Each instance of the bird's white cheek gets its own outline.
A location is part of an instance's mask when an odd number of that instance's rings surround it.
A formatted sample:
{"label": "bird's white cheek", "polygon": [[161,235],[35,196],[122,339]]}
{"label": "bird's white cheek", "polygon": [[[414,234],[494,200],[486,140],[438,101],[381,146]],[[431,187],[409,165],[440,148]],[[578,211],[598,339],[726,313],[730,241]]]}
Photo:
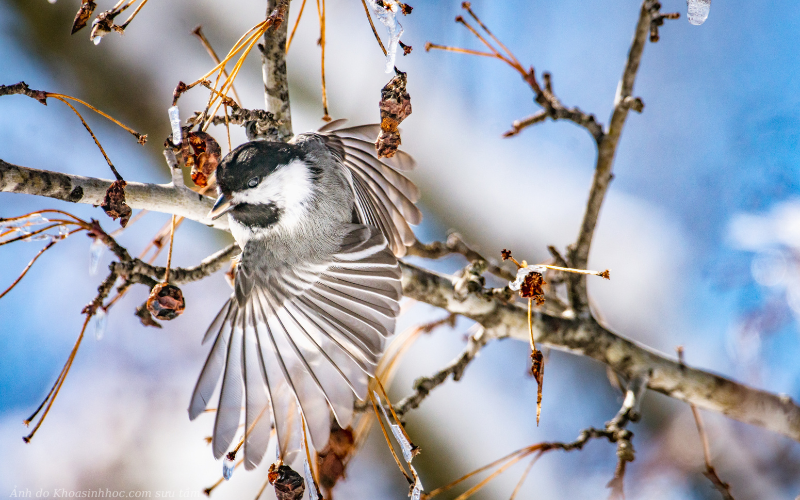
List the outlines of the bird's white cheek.
{"label": "bird's white cheek", "polygon": [[232,234],[234,238],[237,242],[240,248],[244,248],[246,244],[254,235],[253,231],[249,227],[245,226],[237,221],[229,214],[228,216],[229,222],[229,226]]}

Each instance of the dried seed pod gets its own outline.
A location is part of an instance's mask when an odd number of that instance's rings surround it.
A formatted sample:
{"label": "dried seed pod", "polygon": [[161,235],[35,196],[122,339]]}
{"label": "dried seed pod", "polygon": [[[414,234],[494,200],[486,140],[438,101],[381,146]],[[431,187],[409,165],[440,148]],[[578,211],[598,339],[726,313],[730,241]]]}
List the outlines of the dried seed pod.
{"label": "dried seed pod", "polygon": [[75,16],[71,32],[73,34],[85,27],[89,19],[94,11],[96,7],[96,3],[91,0],[83,0],[83,1],[78,11]]}
{"label": "dried seed pod", "polygon": [[147,301],[147,309],[156,319],[163,320],[171,320],[182,314],[185,308],[185,302],[181,290],[176,286],[166,283],[161,283],[154,286]]}
{"label": "dried seed pod", "polygon": [[221,157],[221,149],[217,141],[209,134],[205,132],[200,131],[188,133],[186,138],[189,145],[189,153],[186,159],[186,165],[191,168],[191,177],[193,182],[199,187],[206,187],[210,178],[215,172]]}
{"label": "dried seed pod", "polygon": [[537,305],[542,305],[545,301],[543,286],[546,284],[542,274],[534,271],[527,274],[519,291],[520,295],[524,298],[533,298]]}
{"label": "dried seed pod", "polygon": [[270,484],[274,485],[276,496],[278,500],[300,500],[305,492],[305,482],[301,475],[286,465],[282,465],[272,464],[269,469],[268,478]]}
{"label": "dried seed pod", "polygon": [[112,183],[107,190],[103,201],[100,206],[108,216],[115,220],[120,217],[120,223],[122,227],[126,226],[132,213],[132,209],[125,203],[125,196],[124,189],[127,183],[123,180],[117,180]]}
{"label": "dried seed pod", "polygon": [[376,141],[376,147],[379,157],[393,157],[401,143],[400,133],[398,129],[399,124],[412,112],[410,96],[406,90],[407,80],[407,74],[396,70],[396,75],[381,91],[381,100],[379,104],[381,119],[381,131]]}

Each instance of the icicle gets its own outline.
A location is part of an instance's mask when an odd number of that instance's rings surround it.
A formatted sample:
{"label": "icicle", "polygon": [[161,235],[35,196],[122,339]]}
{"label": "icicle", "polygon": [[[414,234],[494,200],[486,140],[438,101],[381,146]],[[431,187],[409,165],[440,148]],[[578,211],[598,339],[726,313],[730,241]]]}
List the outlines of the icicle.
{"label": "icicle", "polygon": [[97,274],[99,263],[106,247],[104,244],[97,239],[95,239],[90,247],[90,263],[89,272],[92,277]]}
{"label": "icicle", "polygon": [[223,471],[222,473],[225,480],[230,480],[233,474],[235,468],[235,464],[233,460],[232,460],[226,455],[223,461]]}
{"label": "icicle", "polygon": [[702,25],[708,17],[710,9],[711,0],[687,0],[688,13],[687,16],[690,23],[694,25]]}
{"label": "icicle", "polygon": [[386,28],[389,36],[389,42],[387,47],[386,64],[385,73],[392,73],[395,65],[397,51],[399,46],[400,37],[404,30],[396,18],[401,9],[397,0],[383,0],[381,6],[374,0],[368,0],[375,15]]}
{"label": "icicle", "polygon": [[11,220],[0,221],[0,229],[7,228],[11,229],[24,230],[23,228],[37,226],[46,224],[50,222],[49,220],[38,213],[36,213],[24,217]]}
{"label": "icicle", "polygon": [[421,496],[421,492],[423,491],[423,487],[418,477],[417,476],[416,480],[413,491],[412,490],[411,500],[420,500]]}
{"label": "icicle", "polygon": [[320,496],[317,491],[315,482],[310,467],[310,465],[307,458],[304,458],[303,464],[304,468],[304,472],[306,484],[310,500],[318,500]]}
{"label": "icicle", "polygon": [[94,321],[94,328],[95,338],[98,342],[104,337],[107,327],[107,311],[101,307],[96,310]]}
{"label": "icicle", "polygon": [[[410,443],[406,438],[404,433],[399,424],[391,424],[392,420],[389,416],[382,404],[381,403],[380,407],[386,420],[390,425],[393,434],[398,443],[400,444],[405,461],[410,463],[413,457],[412,452],[412,447]],[[377,392],[374,391],[375,398],[379,403],[381,400]]]}
{"label": "icicle", "polygon": [[173,106],[168,109],[169,118],[172,131],[172,141],[175,146],[181,145],[182,140],[182,134],[180,118],[179,109],[177,106]]}

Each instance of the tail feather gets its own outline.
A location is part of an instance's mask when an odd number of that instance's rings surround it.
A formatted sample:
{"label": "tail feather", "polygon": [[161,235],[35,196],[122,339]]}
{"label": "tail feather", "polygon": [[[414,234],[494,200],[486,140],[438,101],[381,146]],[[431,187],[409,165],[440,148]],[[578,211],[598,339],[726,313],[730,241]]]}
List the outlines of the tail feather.
{"label": "tail feather", "polygon": [[[216,338],[197,384],[190,406],[190,416],[194,418],[205,409],[219,378],[223,378],[212,439],[214,455],[220,458],[232,444],[241,420],[242,400],[245,408],[244,443],[245,468],[251,469],[259,464],[268,446],[271,426],[275,429],[277,454],[288,463],[297,452],[301,416],[305,418],[313,446],[319,450],[327,444],[331,425],[330,410],[340,426],[346,427],[351,422],[354,401],[366,397],[368,376],[373,374],[387,336],[393,331],[401,294],[399,267],[383,236],[376,228],[349,224],[340,249],[326,264],[288,265],[271,270],[268,279],[259,283],[246,283],[240,288],[251,290],[246,297],[233,296],[212,323],[206,336]],[[236,280],[253,279],[254,273],[240,273]]]}

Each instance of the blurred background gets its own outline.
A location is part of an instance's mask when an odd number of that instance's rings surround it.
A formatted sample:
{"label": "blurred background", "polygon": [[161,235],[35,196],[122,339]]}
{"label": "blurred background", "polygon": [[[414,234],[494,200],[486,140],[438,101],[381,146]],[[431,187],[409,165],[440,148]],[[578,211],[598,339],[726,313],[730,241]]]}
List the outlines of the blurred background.
{"label": "blurred background", "polygon": [[[662,12],[681,11],[681,19],[663,25],[659,43],[647,44],[634,93],[645,101],[644,114],[630,113],[614,166],[615,178],[602,209],[589,267],[612,270],[613,281],[589,280],[590,292],[599,314],[614,331],[670,355],[683,344],[688,363],[800,400],[800,177],[798,171],[800,128],[800,3],[717,0],[704,26],[689,25],[683,0],[664,0]],[[102,254],[99,274],[90,277],[90,239],[76,234],[46,253],[0,306],[0,498],[19,490],[90,489],[169,491],[192,497],[219,479],[221,467],[202,438],[211,433],[212,416],[189,423],[185,408],[208,349],[199,343],[206,326],[230,292],[221,273],[186,287],[187,313],[160,329],[142,327],[132,312],[147,296],[139,285],[109,312],[106,334],[97,342],[91,327],[49,418],[29,446],[20,439],[29,431],[21,423],[38,405],[60,372],[82,324],[81,308],[93,298],[111,256]],[[513,121],[539,110],[518,74],[497,60],[423,49],[426,41],[481,50],[479,43],[452,19],[461,12],[459,0],[414,2],[401,40],[415,49],[396,64],[407,72],[414,113],[404,123],[403,145],[420,163],[412,176],[421,188],[425,222],[416,229],[421,241],[442,239],[454,228],[489,257],[508,247],[531,263],[547,259],[547,244],[563,249],[576,238],[597,152],[586,131],[566,122],[540,124],[509,140],[501,137]],[[265,1],[151,1],[122,35],[111,33],[94,47],[86,29],[71,37],[69,31],[79,1],[1,0],[0,5],[0,84],[26,81],[32,88],[68,94],[88,101],[151,138],[146,147],[90,111],[84,114],[117,168],[127,180],[164,183],[170,179],[160,149],[169,129],[167,110],[177,81],[194,81],[214,65],[190,30],[200,24],[218,53],[225,54],[242,33],[264,17]],[[409,434],[423,452],[414,462],[428,491],[514,450],[539,441],[573,440],[584,427],[601,426],[616,413],[622,399],[598,363],[554,350],[548,360],[541,425],[535,426],[536,382],[527,376],[529,347],[522,342],[506,341],[489,344],[457,383],[448,382],[407,417]],[[524,65],[552,73],[555,92],[566,106],[580,106],[606,125],[641,3],[631,0],[536,2],[475,0],[472,7]],[[629,499],[719,499],[703,475],[702,449],[687,405],[648,391],[641,421],[633,426],[636,459],[628,468],[624,485]],[[21,95],[0,98],[0,159],[23,166],[108,178],[108,166],[72,111],[53,99],[47,107]],[[800,445],[786,438],[703,411],[716,469],[739,500],[793,498],[800,493]],[[378,121],[379,91],[389,78],[359,1],[328,0],[326,70],[330,115],[358,124]],[[535,466],[518,498],[605,498],[616,460],[614,446],[597,440],[580,452],[547,454]],[[321,127],[318,25],[314,2],[309,2],[288,57],[294,130],[299,132]],[[406,499],[407,488],[376,429],[335,490],[336,499]],[[409,351],[389,392],[394,401],[410,392],[414,378],[436,372],[462,351],[470,321],[423,336]],[[174,265],[191,266],[229,242],[229,236],[190,222],[176,231]],[[98,219],[108,231],[118,227],[98,209],[14,194],[1,194],[0,217],[10,217],[43,208],[58,208]],[[0,289],[10,284],[40,248],[36,242],[0,247]],[[245,108],[264,107],[259,59],[254,50],[235,83]],[[214,498],[254,498],[267,473],[264,466],[252,473],[239,472],[212,493]],[[121,242],[137,255],[169,217],[151,213],[122,233]],[[524,467],[520,462],[475,498],[508,498]],[[409,304],[397,331],[446,314],[423,304]],[[203,107],[206,94],[194,90],[181,99],[182,116]],[[440,262],[415,262],[453,273],[465,263],[454,256]],[[224,128],[210,129],[227,153]],[[234,146],[244,141],[244,133],[232,128]],[[293,23],[301,2],[293,1],[289,23]],[[97,13],[113,5],[100,1]]]}

